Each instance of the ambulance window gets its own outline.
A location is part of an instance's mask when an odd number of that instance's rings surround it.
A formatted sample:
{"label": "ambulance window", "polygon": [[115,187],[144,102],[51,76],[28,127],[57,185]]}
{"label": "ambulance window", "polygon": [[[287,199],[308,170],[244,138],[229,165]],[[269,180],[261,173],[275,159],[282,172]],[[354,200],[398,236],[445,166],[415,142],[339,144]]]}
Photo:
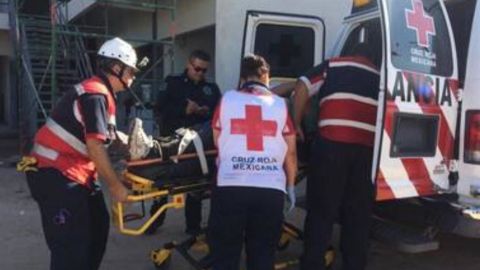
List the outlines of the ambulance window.
{"label": "ambulance window", "polygon": [[428,157],[435,156],[438,134],[438,124],[439,120],[438,115],[425,115],[405,113],[397,113],[394,115],[393,134],[390,157]]}
{"label": "ambulance window", "polygon": [[371,50],[371,61],[376,65],[374,66],[380,67],[382,58],[382,38],[380,20],[378,19],[374,19],[369,21],[364,22],[354,28],[350,33],[343,47],[341,52],[341,56],[351,56],[353,50],[357,44],[362,43],[366,43]]}
{"label": "ambulance window", "polygon": [[308,27],[292,26],[261,23],[256,29],[255,45],[254,50],[255,54],[261,55],[269,62],[271,70],[271,77],[283,77],[294,78],[298,77],[313,66],[314,60],[315,37],[315,33],[313,29]]}
{"label": "ambulance window", "polygon": [[452,54],[452,48],[447,25],[442,8],[438,0],[418,0],[404,1],[388,0],[388,6],[390,15],[391,57],[393,65],[397,68],[417,72],[442,76],[451,76],[453,71]]}

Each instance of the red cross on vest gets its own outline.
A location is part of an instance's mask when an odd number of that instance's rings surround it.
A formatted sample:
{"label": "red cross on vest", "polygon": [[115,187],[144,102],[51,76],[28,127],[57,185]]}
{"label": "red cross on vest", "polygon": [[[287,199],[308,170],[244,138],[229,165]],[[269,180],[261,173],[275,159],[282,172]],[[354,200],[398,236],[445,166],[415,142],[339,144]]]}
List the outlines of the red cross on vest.
{"label": "red cross on vest", "polygon": [[254,151],[264,151],[263,137],[267,136],[274,137],[276,134],[277,129],[277,125],[276,121],[264,120],[262,118],[262,110],[261,106],[249,105],[245,105],[245,111],[246,119],[231,119],[231,134],[242,135],[246,135],[247,145],[247,150]]}
{"label": "red cross on vest", "polygon": [[429,35],[436,36],[436,32],[433,18],[426,13],[425,13],[423,4],[422,0],[411,0],[412,6],[413,6],[413,10],[406,9],[405,12],[407,27],[416,31],[417,41],[418,45],[424,47],[429,47]]}

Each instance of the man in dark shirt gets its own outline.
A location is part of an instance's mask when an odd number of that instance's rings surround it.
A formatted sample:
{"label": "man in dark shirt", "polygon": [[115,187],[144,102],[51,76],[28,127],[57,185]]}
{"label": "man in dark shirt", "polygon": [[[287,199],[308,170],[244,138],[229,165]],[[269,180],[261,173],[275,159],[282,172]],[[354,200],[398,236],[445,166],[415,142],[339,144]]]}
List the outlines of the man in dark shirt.
{"label": "man in dark shirt", "polygon": [[185,71],[181,74],[177,75],[171,75],[166,78],[166,91],[161,95],[157,104],[157,110],[161,119],[160,132],[162,136],[170,135],[177,129],[181,127],[188,127],[211,120],[213,111],[220,99],[221,95],[219,88],[215,83],[205,81],[205,75],[208,69],[210,58],[208,54],[200,50],[194,50],[191,54],[188,60]]}
{"label": "man in dark shirt", "polygon": [[343,261],[342,270],[359,270],[366,269],[371,212],[374,199],[374,188],[371,178],[371,174],[380,74],[375,63],[376,55],[366,43],[360,43],[354,47],[348,56],[335,57],[325,61],[312,69],[299,79],[295,88],[295,124],[300,138],[304,138],[300,125],[305,107],[309,98],[318,94],[318,130],[311,147],[310,165],[306,190],[307,198],[307,214],[305,222],[304,252],[300,269],[305,270],[319,270],[326,269],[325,256],[318,256],[325,253],[330,245],[333,225],[337,219],[341,225],[341,235],[340,246]]}
{"label": "man in dark shirt", "polygon": [[[178,128],[191,126],[212,120],[214,110],[222,96],[217,84],[205,81],[205,75],[209,67],[210,57],[206,52],[199,50],[195,50],[190,55],[186,64],[185,70],[182,74],[176,75],[171,75],[166,78],[166,90],[161,95],[157,104],[157,110],[159,117],[160,135],[167,136],[175,132]],[[200,230],[201,216],[201,194],[188,194],[186,200],[185,212],[186,222],[186,232],[190,234],[198,234]]]}

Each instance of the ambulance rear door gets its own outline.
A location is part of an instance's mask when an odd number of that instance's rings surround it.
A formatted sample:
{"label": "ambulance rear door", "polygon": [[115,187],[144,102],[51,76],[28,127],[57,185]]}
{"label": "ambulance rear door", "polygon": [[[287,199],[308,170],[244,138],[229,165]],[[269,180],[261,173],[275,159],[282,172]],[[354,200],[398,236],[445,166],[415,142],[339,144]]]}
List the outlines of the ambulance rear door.
{"label": "ambulance rear door", "polygon": [[465,196],[480,198],[480,61],[480,51],[477,44],[480,44],[480,5],[477,3],[472,25],[470,39],[470,43],[467,56],[464,89],[462,96],[462,118],[460,130],[459,174],[458,193]]}
{"label": "ambulance rear door", "polygon": [[319,17],[303,15],[249,10],[247,13],[244,31],[242,56],[252,53],[260,55],[264,57],[270,65],[271,71],[271,87],[286,82],[295,80],[306,71],[315,65],[323,61],[324,57],[325,39],[325,28],[323,20]]}
{"label": "ambulance rear door", "polygon": [[377,201],[432,195],[449,188],[449,168],[453,152],[458,100],[457,62],[449,19],[442,1],[436,0],[379,0],[384,36],[384,50],[379,101],[379,111],[377,119],[374,164],[373,173],[377,191]]}

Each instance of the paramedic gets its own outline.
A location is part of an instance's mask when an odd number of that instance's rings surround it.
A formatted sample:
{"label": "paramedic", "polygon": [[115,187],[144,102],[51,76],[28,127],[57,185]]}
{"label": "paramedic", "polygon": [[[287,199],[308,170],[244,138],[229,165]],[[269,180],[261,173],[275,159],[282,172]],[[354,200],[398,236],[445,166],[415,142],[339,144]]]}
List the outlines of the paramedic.
{"label": "paramedic", "polygon": [[96,75],[74,86],[64,94],[43,127],[36,134],[31,155],[37,159],[37,171],[27,172],[27,180],[32,196],[39,205],[45,238],[51,253],[50,269],[89,270],[99,268],[105,251],[109,228],[109,218],[103,195],[97,180],[97,172],[100,174],[113,199],[118,202],[126,201],[128,192],[113,168],[106,151],[105,145],[115,139],[115,128],[116,94],[130,87],[135,77],[137,58],[136,52],[131,45],[119,38],[115,38],[105,42],[98,51],[98,62]]}
{"label": "paramedic", "polygon": [[303,138],[302,130],[299,128],[303,112],[309,96],[319,94],[318,132],[311,149],[310,168],[307,184],[307,215],[305,223],[305,239],[301,270],[325,269],[325,258],[318,254],[324,254],[330,244],[333,224],[337,219],[341,225],[341,238],[340,247],[343,259],[343,269],[365,269],[367,256],[369,229],[374,190],[371,178],[371,171],[379,86],[379,72],[372,62],[374,58],[366,44],[362,43],[355,46],[350,53],[351,57],[343,57],[333,58],[315,67],[299,78],[295,91],[294,110],[298,137]]}
{"label": "paramedic", "polygon": [[238,91],[234,90],[225,94],[216,110],[212,123],[214,139],[219,151],[217,183],[212,192],[208,239],[211,250],[214,270],[237,270],[244,240],[246,245],[247,270],[272,270],[274,265],[274,253],[280,236],[283,219],[284,198],[286,190],[293,209],[295,200],[294,185],[297,167],[296,159],[295,130],[288,114],[286,103],[283,99],[271,93],[267,86],[269,82],[269,66],[262,57],[253,55],[243,58],[241,66],[241,79],[243,84]]}
{"label": "paramedic", "polygon": [[[201,50],[194,50],[190,55],[183,73],[178,75],[171,75],[166,78],[166,90],[157,103],[157,110],[161,119],[160,124],[160,132],[162,136],[167,136],[173,134],[176,129],[183,127],[190,127],[196,124],[204,123],[211,120],[213,112],[221,97],[220,91],[218,87],[215,83],[207,82],[205,76],[209,66],[210,56],[205,52]],[[201,211],[202,205],[201,198],[201,194],[196,193],[192,194],[188,193],[186,200],[185,214],[186,222],[186,232],[193,235],[198,234],[201,229]]]}

